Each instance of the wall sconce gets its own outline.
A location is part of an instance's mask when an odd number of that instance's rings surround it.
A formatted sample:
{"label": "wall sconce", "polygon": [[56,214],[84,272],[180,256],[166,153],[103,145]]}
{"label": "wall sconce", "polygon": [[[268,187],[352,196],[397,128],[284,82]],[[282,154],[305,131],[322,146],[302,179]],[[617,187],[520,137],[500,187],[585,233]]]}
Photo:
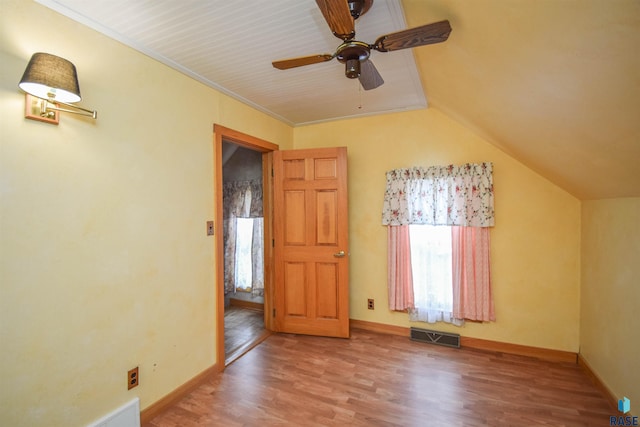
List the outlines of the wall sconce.
{"label": "wall sconce", "polygon": [[[98,111],[86,109],[72,104],[81,100],[79,85],[75,66],[70,61],[48,53],[34,53],[30,60],[19,84],[20,88],[26,92],[25,104],[25,117],[57,124],[59,111],[89,116],[96,120]],[[73,109],[63,109],[58,106],[63,105]]]}

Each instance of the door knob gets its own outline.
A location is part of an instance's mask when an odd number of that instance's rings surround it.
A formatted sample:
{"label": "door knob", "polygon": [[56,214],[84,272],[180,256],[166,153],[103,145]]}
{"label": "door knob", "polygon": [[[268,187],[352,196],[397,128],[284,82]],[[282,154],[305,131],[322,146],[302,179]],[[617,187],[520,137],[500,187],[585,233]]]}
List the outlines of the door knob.
{"label": "door knob", "polygon": [[339,258],[343,257],[345,256],[345,252],[343,251],[341,251],[337,253],[334,253],[334,257]]}

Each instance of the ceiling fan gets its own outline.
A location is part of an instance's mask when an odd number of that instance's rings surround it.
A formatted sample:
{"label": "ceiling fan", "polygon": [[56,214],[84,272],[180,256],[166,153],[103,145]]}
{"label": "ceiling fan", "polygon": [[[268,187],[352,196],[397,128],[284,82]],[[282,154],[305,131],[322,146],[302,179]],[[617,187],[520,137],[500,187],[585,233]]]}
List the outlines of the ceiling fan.
{"label": "ceiling fan", "polygon": [[373,4],[373,0],[316,0],[317,4],[334,35],[343,40],[334,54],[320,54],[271,62],[275,68],[282,70],[329,61],[336,57],[340,63],[345,63],[345,76],[352,79],[358,78],[362,86],[366,90],[376,89],[385,82],[370,59],[371,49],[381,52],[386,52],[438,43],[446,41],[451,31],[451,27],[448,20],[441,21],[380,36],[372,45],[355,39],[355,28],[354,21],[367,12]]}

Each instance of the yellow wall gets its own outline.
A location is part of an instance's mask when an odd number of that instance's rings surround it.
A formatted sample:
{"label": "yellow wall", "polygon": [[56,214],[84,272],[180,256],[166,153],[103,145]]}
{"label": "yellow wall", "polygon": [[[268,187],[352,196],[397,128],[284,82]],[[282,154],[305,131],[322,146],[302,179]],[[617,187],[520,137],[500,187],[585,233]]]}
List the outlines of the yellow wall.
{"label": "yellow wall", "polygon": [[[639,400],[634,362],[640,359],[637,332],[631,314],[639,295],[632,281],[640,276],[633,254],[638,255],[638,199],[588,202],[579,201],[434,108],[292,128],[196,82],[147,57],[32,2],[3,0],[0,27],[0,370],[0,425],[84,425],[138,395],[144,408],[215,363],[215,316],[214,241],[204,235],[205,221],[214,217],[212,124],[217,123],[290,148],[348,146],[349,154],[351,266],[351,318],[400,326],[411,325],[406,315],[387,311],[386,232],[380,221],[386,170],[407,166],[489,161],[494,163],[496,226],[492,231],[492,261],[497,323],[467,324],[463,329],[439,325],[435,328],[457,332],[466,336],[575,352],[579,350],[614,392]],[[51,52],[71,60],[78,68],[85,104],[100,111],[97,122],[63,113],[59,127],[23,119],[23,96],[16,86],[31,54],[37,51]],[[140,365],[141,385],[129,392],[125,387],[125,371]],[[376,298],[376,311],[366,310],[366,298]]]}
{"label": "yellow wall", "polygon": [[[381,224],[381,213],[386,171],[394,168],[489,161],[494,163],[496,225],[492,232],[492,272],[497,322],[482,324],[468,323],[462,329],[437,323],[434,329],[457,332],[464,336],[574,352],[578,352],[580,281],[580,202],[575,198],[486,142],[434,108],[424,110],[339,121],[294,128],[295,149],[328,146],[347,146],[349,162],[349,207],[351,261],[350,266],[351,318],[399,326],[410,326],[408,315],[388,311],[386,252],[386,230]],[[367,309],[366,298],[374,298],[377,303],[374,312]],[[423,322],[414,326],[426,327]]]}
{"label": "yellow wall", "polygon": [[[293,128],[248,107],[98,33],[29,0],[2,0],[0,18],[0,200],[0,426],[83,426],[139,395],[143,409],[215,363],[214,239],[205,235],[205,222],[214,217],[213,123],[218,123],[289,148],[292,144]],[[63,113],[59,127],[23,119],[24,97],[16,86],[32,53],[39,51],[50,52],[73,61],[78,70],[84,105],[98,110],[98,121]],[[141,385],[129,392],[126,388],[126,371],[139,365]]]}
{"label": "yellow wall", "polygon": [[637,415],[640,402],[640,371],[637,366],[640,359],[640,322],[637,317],[640,300],[640,198],[625,198],[582,202],[582,281],[580,351],[582,356],[615,396],[619,399],[625,396],[631,400],[632,412]]}

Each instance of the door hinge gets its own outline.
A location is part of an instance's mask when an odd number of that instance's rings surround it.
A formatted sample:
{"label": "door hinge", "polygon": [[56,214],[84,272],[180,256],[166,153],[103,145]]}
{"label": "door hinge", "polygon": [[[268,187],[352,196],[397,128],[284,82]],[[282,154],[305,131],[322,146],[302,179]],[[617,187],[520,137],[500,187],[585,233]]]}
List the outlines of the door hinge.
{"label": "door hinge", "polygon": [[272,167],[271,172],[271,177],[274,177],[274,170]]}
{"label": "door hinge", "polygon": [[272,239],[272,247],[275,247],[275,239]]}
{"label": "door hinge", "polygon": [[273,312],[273,317],[276,317],[276,310],[274,307]]}

